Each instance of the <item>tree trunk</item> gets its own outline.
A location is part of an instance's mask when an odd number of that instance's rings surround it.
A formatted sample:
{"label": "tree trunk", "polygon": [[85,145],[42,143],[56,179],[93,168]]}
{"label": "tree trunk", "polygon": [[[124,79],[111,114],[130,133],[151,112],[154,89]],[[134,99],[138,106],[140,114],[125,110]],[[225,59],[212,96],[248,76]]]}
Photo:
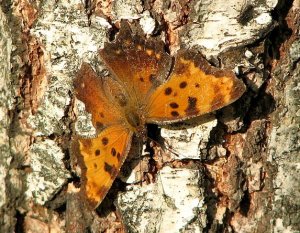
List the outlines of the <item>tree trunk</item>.
{"label": "tree trunk", "polygon": [[[2,0],[0,4],[0,144],[0,232],[213,232],[300,232],[300,189],[299,185],[300,137],[299,133],[300,67],[300,1],[250,1],[238,0],[225,2],[220,0],[210,1],[162,1],[119,0],[109,1],[58,1],[48,0],[40,2]],[[121,19],[129,20],[133,24],[138,24],[146,34],[159,36],[167,45],[172,56],[181,46],[200,51],[212,64],[234,70],[247,86],[247,90],[240,100],[214,113],[179,124],[161,128],[149,127],[149,133],[159,133],[158,143],[151,143],[141,155],[137,156],[133,149],[119,176],[104,201],[95,211],[86,209],[79,194],[80,172],[76,159],[69,150],[72,134],[92,135],[94,129],[90,122],[91,115],[85,112],[83,104],[74,100],[73,80],[83,60],[100,71],[98,51],[115,31]]]}

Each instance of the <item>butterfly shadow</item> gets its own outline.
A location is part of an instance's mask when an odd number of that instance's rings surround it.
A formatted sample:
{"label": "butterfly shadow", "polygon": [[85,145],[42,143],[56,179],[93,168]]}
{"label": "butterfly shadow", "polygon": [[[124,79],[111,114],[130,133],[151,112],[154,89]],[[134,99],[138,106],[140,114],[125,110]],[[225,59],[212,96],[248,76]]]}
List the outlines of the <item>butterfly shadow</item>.
{"label": "butterfly shadow", "polygon": [[144,177],[144,173],[148,172],[144,165],[147,163],[151,163],[151,150],[149,149],[149,145],[148,141],[145,143],[139,138],[137,136],[133,136],[132,141],[132,145],[130,149],[127,157],[123,165],[117,178],[113,183],[112,188],[111,188],[101,204],[96,209],[100,217],[107,217],[111,211],[117,211],[116,207],[115,202],[119,193],[125,192],[128,185],[134,185],[138,184],[143,185],[145,180]]}

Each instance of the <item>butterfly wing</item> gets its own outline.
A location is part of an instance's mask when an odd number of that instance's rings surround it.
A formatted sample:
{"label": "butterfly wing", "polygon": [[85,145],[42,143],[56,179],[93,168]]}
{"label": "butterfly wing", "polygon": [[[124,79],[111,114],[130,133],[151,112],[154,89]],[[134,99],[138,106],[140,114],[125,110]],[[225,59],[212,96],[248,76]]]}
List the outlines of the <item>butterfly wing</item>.
{"label": "butterfly wing", "polygon": [[221,108],[237,100],[245,91],[245,86],[241,80],[237,79],[235,75],[230,71],[226,71],[210,66],[206,60],[201,55],[190,52],[186,50],[182,50],[178,52],[173,70],[168,80],[154,91],[149,98],[147,106],[147,122],[161,124],[169,122],[174,122],[201,115]]}
{"label": "butterfly wing", "polygon": [[121,107],[117,101],[121,99],[116,97],[124,94],[112,79],[105,79],[98,76],[87,63],[83,63],[81,68],[74,82],[75,92],[77,98],[85,103],[86,110],[92,114],[92,122],[98,131],[97,137],[93,138],[86,138],[86,139],[75,137],[72,142],[72,153],[76,154],[82,171],[81,189],[91,206],[95,208],[101,203],[119,172],[121,167],[127,156],[131,143],[132,135],[132,131],[127,127]]}
{"label": "butterfly wing", "polygon": [[133,32],[130,30],[129,25],[123,22],[120,31],[117,36],[115,41],[113,43],[105,44],[104,48],[100,52],[100,56],[113,75],[120,81],[126,90],[126,92],[131,94],[135,98],[134,101],[139,103],[143,103],[147,96],[147,93],[152,89],[163,83],[169,73],[171,65],[171,58],[164,50],[164,45],[162,41],[153,39],[145,40],[145,38],[141,36],[132,36]]}
{"label": "butterfly wing", "polygon": [[92,122],[95,128],[99,130],[103,129],[104,127],[112,124],[116,124],[122,122],[122,115],[120,109],[117,108],[116,105],[112,104],[105,94],[104,86],[105,86],[104,80],[95,73],[89,64],[83,63],[74,81],[74,88],[76,97],[80,100],[85,104],[86,111],[92,114]]}
{"label": "butterfly wing", "polygon": [[76,140],[73,146],[74,150],[80,152],[79,156],[79,162],[82,172],[82,186],[81,190],[88,201],[91,207],[96,208],[103,200],[120,170],[120,169],[126,158],[131,145],[132,133],[121,125],[113,125],[103,130],[96,138],[88,139],[82,139]]}

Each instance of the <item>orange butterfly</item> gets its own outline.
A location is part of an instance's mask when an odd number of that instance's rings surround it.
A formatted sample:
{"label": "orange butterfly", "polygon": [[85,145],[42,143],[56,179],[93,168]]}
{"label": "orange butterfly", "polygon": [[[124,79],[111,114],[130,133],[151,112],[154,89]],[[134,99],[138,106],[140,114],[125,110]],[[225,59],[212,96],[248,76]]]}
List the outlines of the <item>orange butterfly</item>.
{"label": "orange butterfly", "polygon": [[82,172],[82,190],[93,208],[97,207],[105,197],[126,158],[130,148],[133,134],[145,140],[146,136],[146,123],[154,123],[160,125],[181,121],[217,110],[237,100],[245,92],[245,87],[242,81],[236,78],[233,72],[219,69],[211,66],[200,54],[184,49],[179,50],[174,60],[165,52],[163,41],[151,39],[146,40],[144,36],[133,35],[128,25],[122,22],[121,29],[114,42],[105,44],[104,48],[100,51],[100,55],[110,72],[112,77],[98,77],[89,64],[83,63],[81,68],[74,82],[76,97],[84,103],[88,112],[92,114],[92,122],[98,133],[96,138],[85,139],[76,137],[73,142],[73,149],[78,156]]}

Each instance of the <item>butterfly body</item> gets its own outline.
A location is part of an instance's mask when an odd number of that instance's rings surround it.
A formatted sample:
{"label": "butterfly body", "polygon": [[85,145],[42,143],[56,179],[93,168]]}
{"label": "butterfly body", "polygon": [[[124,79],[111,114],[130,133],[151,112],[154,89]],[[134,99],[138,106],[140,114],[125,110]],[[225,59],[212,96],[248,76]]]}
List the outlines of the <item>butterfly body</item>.
{"label": "butterfly body", "polygon": [[128,24],[123,24],[115,42],[106,44],[100,52],[100,56],[112,75],[108,77],[99,77],[87,63],[83,63],[74,83],[76,97],[84,103],[88,112],[92,114],[92,122],[98,133],[95,138],[74,138],[73,143],[73,150],[78,156],[80,166],[82,170],[82,191],[93,208],[99,205],[110,188],[127,156],[131,145],[133,134],[145,143],[147,134],[146,124],[151,123],[162,125],[174,122],[178,122],[216,110],[233,102],[239,98],[245,90],[243,82],[236,78],[232,72],[218,69],[209,65],[201,54],[181,49],[174,60],[165,52],[163,42],[156,40],[148,40],[139,35],[133,36]]}
{"label": "butterfly body", "polygon": [[130,115],[128,121],[130,125],[130,129],[137,137],[142,139],[144,143],[146,141],[147,131],[145,126],[145,122],[142,120],[136,115],[134,115],[138,117],[132,117],[132,115]]}
{"label": "butterfly body", "polygon": [[[120,85],[120,90],[110,90],[110,94],[107,94],[107,98],[111,100],[111,105],[116,107],[113,114],[119,114],[121,119],[122,119],[121,124],[139,138],[142,138],[145,143],[147,132],[146,128],[145,115],[145,106],[137,100],[138,97],[132,92],[130,93],[126,88],[126,86],[122,86],[122,82],[117,84],[115,81],[110,80],[109,86],[110,85],[116,86]],[[113,95],[115,97],[109,97]]]}

